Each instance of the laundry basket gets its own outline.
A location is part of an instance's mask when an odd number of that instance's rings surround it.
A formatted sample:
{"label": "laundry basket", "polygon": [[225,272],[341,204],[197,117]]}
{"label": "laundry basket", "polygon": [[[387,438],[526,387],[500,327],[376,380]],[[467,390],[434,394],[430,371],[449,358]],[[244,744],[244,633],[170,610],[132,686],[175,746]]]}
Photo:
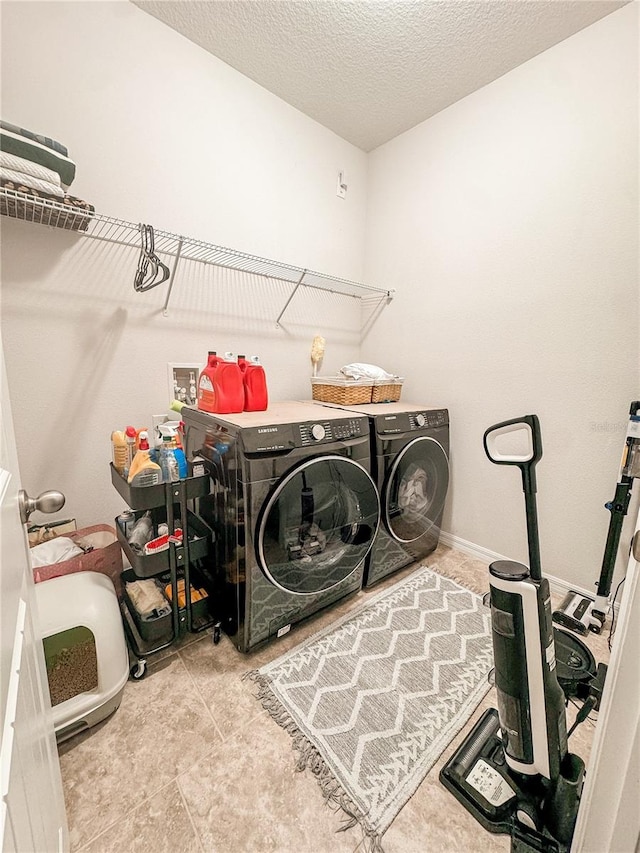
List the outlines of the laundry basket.
{"label": "laundry basket", "polygon": [[390,402],[396,402],[400,400],[404,378],[398,377],[382,380],[375,380],[373,384],[371,402],[375,403]]}
{"label": "laundry basket", "polygon": [[34,567],[33,573],[36,584],[53,578],[78,572],[90,571],[103,573],[111,579],[120,598],[122,593],[121,578],[123,567],[122,552],[114,528],[106,524],[98,524],[63,534],[74,541],[80,541],[85,545],[90,544],[94,549],[67,560],[45,566]]}
{"label": "laundry basket", "polygon": [[334,376],[332,377],[315,377],[311,378],[312,388],[312,398],[317,401],[345,405],[352,405],[370,403],[372,399],[373,380],[359,379],[357,380]]}

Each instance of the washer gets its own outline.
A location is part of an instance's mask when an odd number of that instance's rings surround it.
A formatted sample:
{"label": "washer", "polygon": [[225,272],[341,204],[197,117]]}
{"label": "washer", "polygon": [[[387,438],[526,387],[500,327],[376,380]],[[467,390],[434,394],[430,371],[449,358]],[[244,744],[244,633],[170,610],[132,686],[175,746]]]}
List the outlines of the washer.
{"label": "washer", "polygon": [[437,547],[449,481],[449,416],[447,408],[432,409],[411,403],[381,403],[347,407],[321,403],[340,410],[366,414],[370,420],[372,474],[379,490],[381,505],[381,525],[365,567],[364,586],[369,587],[412,562],[422,559]]}
{"label": "washer", "polygon": [[212,477],[211,495],[200,499],[199,512],[215,531],[215,571],[220,592],[222,626],[240,651],[247,652],[272,637],[285,635],[292,625],[361,588],[366,558],[373,544],[381,517],[378,492],[370,471],[369,419],[362,414],[321,408],[310,402],[275,402],[265,411],[214,416],[188,407],[182,409],[187,457],[196,464],[200,458]]}

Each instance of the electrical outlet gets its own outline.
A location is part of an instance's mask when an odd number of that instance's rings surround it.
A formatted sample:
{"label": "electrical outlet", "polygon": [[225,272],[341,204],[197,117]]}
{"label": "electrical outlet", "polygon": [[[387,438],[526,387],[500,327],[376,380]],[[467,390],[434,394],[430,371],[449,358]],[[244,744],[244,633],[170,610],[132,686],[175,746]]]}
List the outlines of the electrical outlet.
{"label": "electrical outlet", "polygon": [[343,199],[346,198],[347,188],[346,177],[346,173],[343,171],[339,171],[338,175],[336,192],[338,197]]}

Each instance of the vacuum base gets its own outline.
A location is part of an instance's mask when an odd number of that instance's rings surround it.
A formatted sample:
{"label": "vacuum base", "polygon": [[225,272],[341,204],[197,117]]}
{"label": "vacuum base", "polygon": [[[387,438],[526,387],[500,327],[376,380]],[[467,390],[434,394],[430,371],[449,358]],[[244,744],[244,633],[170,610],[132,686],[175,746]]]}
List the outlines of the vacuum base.
{"label": "vacuum base", "polygon": [[542,795],[525,795],[511,776],[506,763],[500,734],[498,712],[493,707],[484,713],[460,747],[439,773],[441,782],[488,832],[511,835],[511,853],[568,853],[570,847],[561,843],[543,829],[539,830],[522,823],[522,819],[537,812],[536,802]]}
{"label": "vacuum base", "polygon": [[584,636],[588,635],[590,631],[594,633],[600,633],[604,625],[605,619],[603,615],[597,615],[594,610],[595,600],[574,591],[569,591],[558,608],[552,613],[552,618],[555,623]]}

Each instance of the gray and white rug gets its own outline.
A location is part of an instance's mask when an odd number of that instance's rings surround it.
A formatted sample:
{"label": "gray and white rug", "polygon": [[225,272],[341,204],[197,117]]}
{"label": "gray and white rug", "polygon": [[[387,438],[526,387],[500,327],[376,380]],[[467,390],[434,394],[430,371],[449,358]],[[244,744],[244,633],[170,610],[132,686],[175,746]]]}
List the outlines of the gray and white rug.
{"label": "gray and white rug", "polygon": [[449,743],[462,728],[489,689],[488,674],[493,665],[490,614],[481,597],[426,567],[372,598],[361,607],[249,676],[259,684],[259,698],[277,722],[291,733],[298,753],[297,769],[312,768],[328,801],[339,804],[349,816],[343,829],[360,822],[374,849],[380,847],[380,838]]}

